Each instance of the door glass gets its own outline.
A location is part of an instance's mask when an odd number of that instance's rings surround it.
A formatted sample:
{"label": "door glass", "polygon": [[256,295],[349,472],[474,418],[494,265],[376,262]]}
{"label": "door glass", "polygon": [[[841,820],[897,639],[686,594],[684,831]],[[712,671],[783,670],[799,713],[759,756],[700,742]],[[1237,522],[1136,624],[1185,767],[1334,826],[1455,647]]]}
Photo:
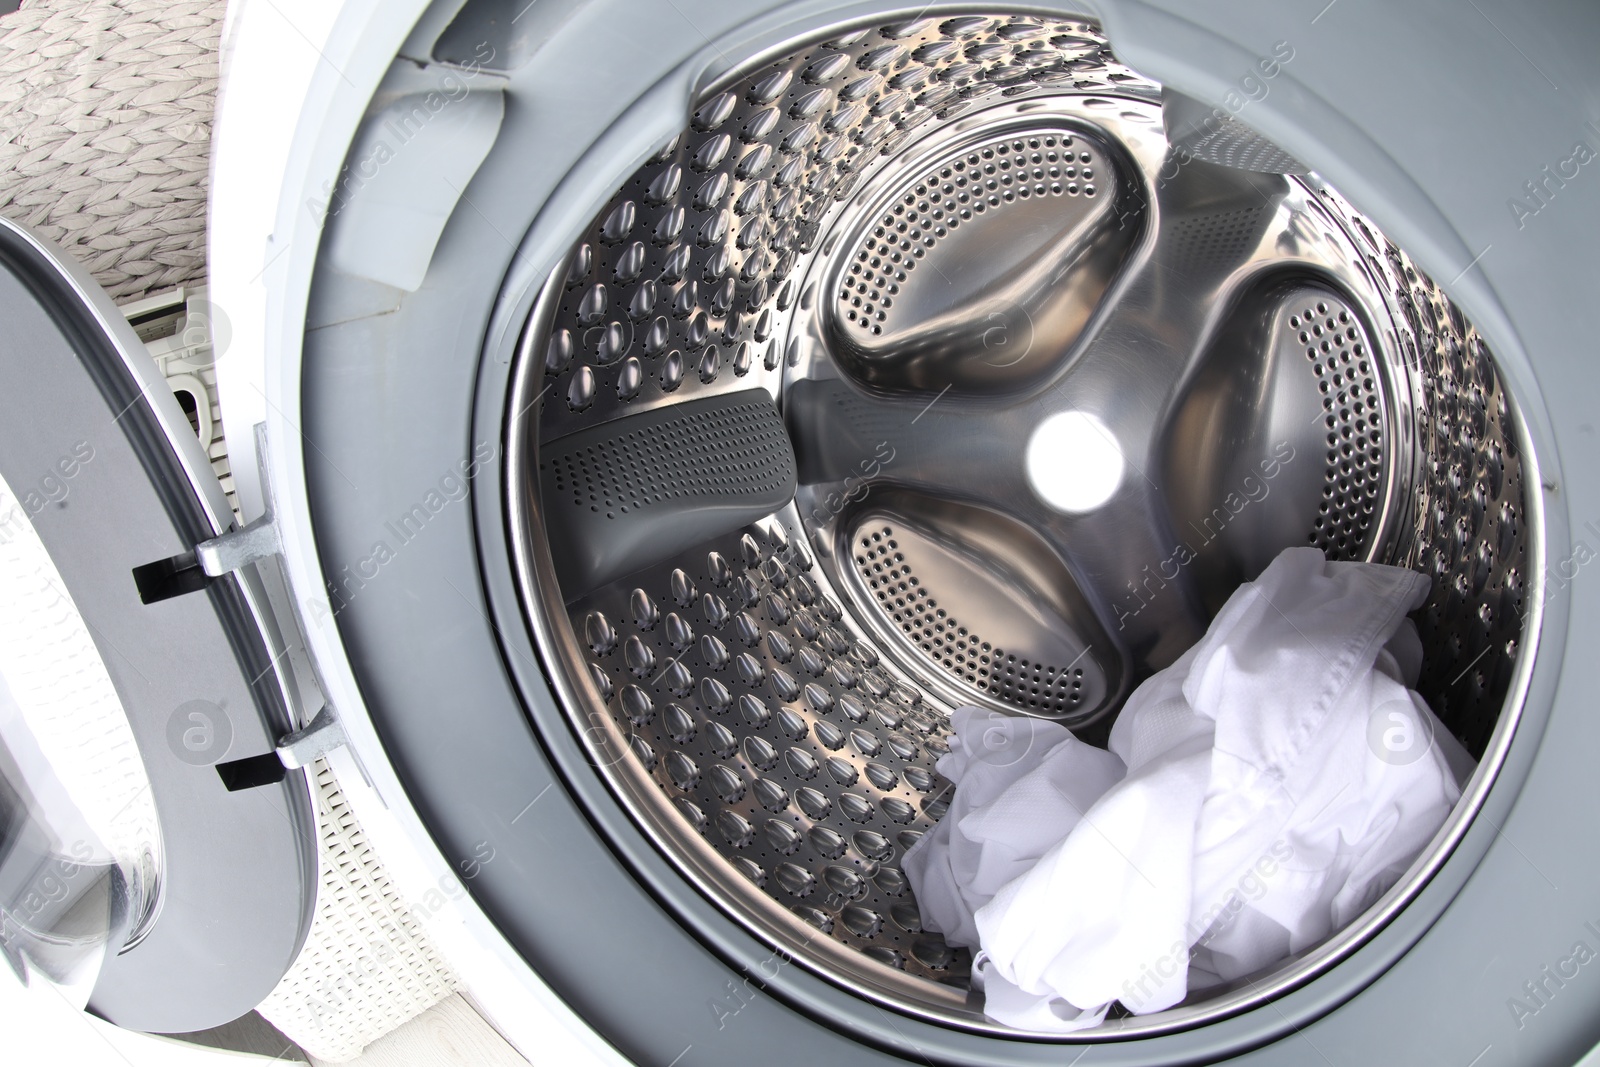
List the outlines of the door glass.
{"label": "door glass", "polygon": [[91,632],[34,529],[32,518],[55,504],[48,477],[19,496],[0,477],[0,952],[24,983],[53,982],[80,1008],[86,1003],[103,960],[139,940],[155,916],[162,859],[157,815],[148,777],[123,709]]}

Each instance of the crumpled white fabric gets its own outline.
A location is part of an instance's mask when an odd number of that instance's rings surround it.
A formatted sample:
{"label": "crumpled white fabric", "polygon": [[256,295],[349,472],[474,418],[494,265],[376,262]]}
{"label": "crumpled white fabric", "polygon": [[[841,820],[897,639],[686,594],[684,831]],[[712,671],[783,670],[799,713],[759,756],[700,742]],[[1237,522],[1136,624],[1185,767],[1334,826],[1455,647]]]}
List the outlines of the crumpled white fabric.
{"label": "crumpled white fabric", "polygon": [[1097,1024],[1115,1000],[1137,1014],[1163,1010],[1197,989],[1245,976],[1316,943],[1343,926],[1390,888],[1446,819],[1475,764],[1412,691],[1421,658],[1420,641],[1406,615],[1426,598],[1428,578],[1397,567],[1326,561],[1314,547],[1285,550],[1258,579],[1237,589],[1199,643],[1133,692],[1113,727],[1107,753],[1079,741],[1059,725],[965,708],[954,713],[951,750],[937,766],[957,787],[947,816],[903,858],[926,927],[976,951],[974,973],[992,1019],[1035,1031],[1066,1032]]}

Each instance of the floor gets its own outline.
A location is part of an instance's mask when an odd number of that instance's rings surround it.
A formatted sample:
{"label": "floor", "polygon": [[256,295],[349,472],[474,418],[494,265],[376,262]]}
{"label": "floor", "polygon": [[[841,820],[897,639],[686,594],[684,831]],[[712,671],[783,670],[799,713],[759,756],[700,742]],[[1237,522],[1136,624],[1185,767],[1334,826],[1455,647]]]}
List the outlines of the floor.
{"label": "floor", "polygon": [[[224,1027],[176,1040],[123,1031],[81,1012],[60,991],[42,981],[27,989],[0,965],[0,1032],[6,1033],[7,1063],[68,1063],[87,1067],[221,1067],[280,1062],[319,1065],[254,1012]],[[371,1045],[357,1058],[344,1063],[356,1067],[524,1067],[529,1063],[499,1035],[461,995],[454,995]]]}
{"label": "floor", "polygon": [[[526,1067],[528,1062],[492,1028],[462,995],[455,994],[367,1047],[358,1058],[341,1062],[349,1067],[449,1067],[467,1064],[486,1067]],[[184,1035],[183,1042],[228,1053],[245,1053],[247,1059],[310,1064],[317,1067],[330,1063],[307,1054],[254,1011],[233,1023],[197,1034]]]}
{"label": "floor", "polygon": [[489,1025],[460,994],[456,994],[369,1046],[360,1057],[346,1063],[352,1067],[447,1067],[468,1064],[485,1067],[526,1067],[528,1062]]}

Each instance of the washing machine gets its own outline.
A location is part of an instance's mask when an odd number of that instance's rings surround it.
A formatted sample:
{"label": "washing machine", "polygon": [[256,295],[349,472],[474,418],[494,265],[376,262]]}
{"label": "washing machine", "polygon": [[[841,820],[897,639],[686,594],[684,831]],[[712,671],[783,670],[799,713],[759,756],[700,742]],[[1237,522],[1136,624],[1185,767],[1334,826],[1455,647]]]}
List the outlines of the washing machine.
{"label": "washing machine", "polygon": [[[325,754],[419,886],[457,878],[452,945],[480,1008],[527,1053],[634,1063],[1574,1063],[1600,1038],[1600,860],[1590,766],[1600,738],[1586,671],[1600,616],[1591,563],[1600,545],[1587,307],[1597,286],[1600,15],[1585,5],[1027,3],[355,0],[311,13],[250,4],[232,14],[212,187],[212,296],[231,336],[216,372],[240,516],[227,514],[194,458],[170,459],[182,414],[141,394],[38,246],[7,234],[20,304],[83,356],[79,407],[118,427],[117,462],[150,475],[145,512],[101,489],[65,498],[89,585],[120,597],[96,643],[163,641],[156,613],[192,612],[213,637],[251,735],[211,763],[165,738],[171,716],[128,710],[143,754],[161,741],[173,774],[152,771],[166,866],[196,848],[215,889],[182,891],[175,873],[111,935],[87,1003],[115,1023],[177,1029],[154,1005],[188,1001],[182,1028],[264,994],[303,938],[313,874],[301,764]],[[1450,818],[1404,875],[1348,927],[1258,974],[1070,1035],[1022,1031],[984,1016],[967,951],[925,928],[900,860],[949,807],[937,765],[956,706],[1051,719],[1100,744],[1130,690],[1195,642],[1231,591],[1291,545],[1425,572],[1421,695],[1478,762]],[[181,972],[182,924],[197,893],[249,936],[251,960],[170,992],[153,977]],[[7,429],[46,470],[73,408],[64,384]],[[164,775],[206,791],[162,799]]]}

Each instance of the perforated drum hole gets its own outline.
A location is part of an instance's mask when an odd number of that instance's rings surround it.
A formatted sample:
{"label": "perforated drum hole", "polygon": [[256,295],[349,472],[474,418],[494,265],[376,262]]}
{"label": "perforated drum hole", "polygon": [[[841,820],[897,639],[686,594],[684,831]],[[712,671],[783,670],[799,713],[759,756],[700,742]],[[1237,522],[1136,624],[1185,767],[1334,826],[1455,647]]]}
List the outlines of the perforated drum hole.
{"label": "perforated drum hole", "polygon": [[906,562],[892,527],[886,525],[858,538],[858,551],[854,557],[857,571],[889,616],[914,645],[974,688],[1017,708],[1049,714],[1066,713],[1083,701],[1082,669],[1032,663],[992,646],[947,612],[920,584]]}
{"label": "perforated drum hole", "polygon": [[1377,384],[1360,358],[1365,351],[1361,333],[1348,309],[1322,300],[1297,307],[1286,322],[1302,344],[1323,398],[1327,444],[1323,498],[1307,540],[1333,558],[1357,558],[1367,546],[1383,485],[1384,449],[1378,415],[1381,405]]}
{"label": "perforated drum hole", "polygon": [[[1065,163],[1058,161],[1058,149],[1071,143],[1070,136],[1051,134],[1028,141],[1002,138],[972,150],[923,178],[880,217],[859,246],[837,295],[847,321],[880,336],[895,295],[922,258],[963,221],[1006,203],[1032,196],[1077,196],[1081,186],[1068,179],[1093,177],[1093,167],[1073,165],[1071,152],[1065,152]],[[1086,165],[1094,158],[1086,151],[1081,158]],[[1093,195],[1093,186],[1081,188],[1085,195]],[[1030,151],[1037,146],[1045,149],[1047,154]]]}

